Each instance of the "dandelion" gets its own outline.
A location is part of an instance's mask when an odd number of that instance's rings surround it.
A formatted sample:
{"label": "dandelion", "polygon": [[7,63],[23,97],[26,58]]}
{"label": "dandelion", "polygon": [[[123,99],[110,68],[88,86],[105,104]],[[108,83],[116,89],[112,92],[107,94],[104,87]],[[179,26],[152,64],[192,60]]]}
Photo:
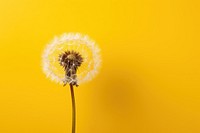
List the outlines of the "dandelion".
{"label": "dandelion", "polygon": [[99,70],[101,63],[100,51],[96,43],[86,35],[84,35],[77,33],[67,33],[69,34],[64,34],[58,37],[55,37],[53,41],[48,44],[44,51],[42,58],[42,64],[43,70],[47,77],[56,82],[65,85],[69,84],[71,92],[72,104],[72,133],[75,133],[76,123],[76,110],[75,105],[74,86],[77,86],[94,78],[97,74]]}

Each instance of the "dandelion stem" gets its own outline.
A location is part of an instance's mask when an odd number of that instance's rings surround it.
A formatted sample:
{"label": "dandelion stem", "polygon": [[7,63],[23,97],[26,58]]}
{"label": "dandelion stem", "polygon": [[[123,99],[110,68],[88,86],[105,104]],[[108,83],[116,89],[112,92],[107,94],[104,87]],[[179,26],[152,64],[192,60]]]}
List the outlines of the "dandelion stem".
{"label": "dandelion stem", "polygon": [[74,89],[72,84],[70,84],[71,95],[72,105],[72,133],[75,133],[76,127],[76,111],[75,100]]}

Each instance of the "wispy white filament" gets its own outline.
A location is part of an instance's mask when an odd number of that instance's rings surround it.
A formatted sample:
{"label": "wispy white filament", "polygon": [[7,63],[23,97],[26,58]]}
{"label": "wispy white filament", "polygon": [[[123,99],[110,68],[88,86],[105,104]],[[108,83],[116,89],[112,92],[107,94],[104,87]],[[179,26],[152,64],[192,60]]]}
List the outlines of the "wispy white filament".
{"label": "wispy white filament", "polygon": [[53,81],[57,82],[62,84],[66,79],[65,78],[65,73],[63,68],[59,64],[58,57],[59,59],[59,54],[69,50],[73,50],[80,53],[83,58],[83,64],[78,69],[77,78],[78,84],[80,84],[89,81],[95,77],[98,72],[101,65],[100,49],[99,48],[95,42],[86,35],[83,35],[79,33],[70,33],[66,34],[66,33],[59,37],[55,37],[54,40],[47,45],[42,56],[42,65],[44,73]]}

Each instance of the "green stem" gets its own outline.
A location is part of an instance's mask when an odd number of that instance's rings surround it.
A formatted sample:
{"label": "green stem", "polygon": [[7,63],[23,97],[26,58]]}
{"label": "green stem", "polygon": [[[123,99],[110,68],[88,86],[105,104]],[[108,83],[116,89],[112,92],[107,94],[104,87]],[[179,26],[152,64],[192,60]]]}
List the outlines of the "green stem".
{"label": "green stem", "polygon": [[74,89],[72,84],[70,84],[71,95],[72,105],[72,133],[75,133],[76,127],[76,111],[75,100]]}

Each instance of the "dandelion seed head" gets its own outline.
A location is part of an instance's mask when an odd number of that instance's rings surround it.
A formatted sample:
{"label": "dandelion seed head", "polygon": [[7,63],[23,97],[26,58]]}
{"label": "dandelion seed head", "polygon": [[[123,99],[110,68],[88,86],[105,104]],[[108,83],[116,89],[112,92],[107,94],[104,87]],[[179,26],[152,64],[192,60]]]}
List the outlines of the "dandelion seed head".
{"label": "dandelion seed head", "polygon": [[[70,83],[71,82],[78,82],[78,84],[81,84],[85,82],[89,81],[94,78],[97,74],[99,70],[101,63],[100,49],[99,48],[97,44],[90,38],[86,35],[83,35],[79,33],[67,33],[69,34],[64,33],[64,34],[58,37],[55,37],[46,47],[43,53],[42,58],[42,66],[43,70],[47,77],[56,82],[62,84],[66,82]],[[82,59],[83,57],[83,62],[81,62],[81,66],[77,69],[77,78],[75,79],[70,78],[70,77],[66,78],[65,73],[65,72],[62,66],[66,65],[65,64],[65,63],[60,61],[62,60],[64,55],[63,53],[67,52],[68,51],[73,51],[81,55]],[[76,57],[72,54],[68,56],[68,59],[72,59]],[[72,64],[73,66],[77,64]]]}

